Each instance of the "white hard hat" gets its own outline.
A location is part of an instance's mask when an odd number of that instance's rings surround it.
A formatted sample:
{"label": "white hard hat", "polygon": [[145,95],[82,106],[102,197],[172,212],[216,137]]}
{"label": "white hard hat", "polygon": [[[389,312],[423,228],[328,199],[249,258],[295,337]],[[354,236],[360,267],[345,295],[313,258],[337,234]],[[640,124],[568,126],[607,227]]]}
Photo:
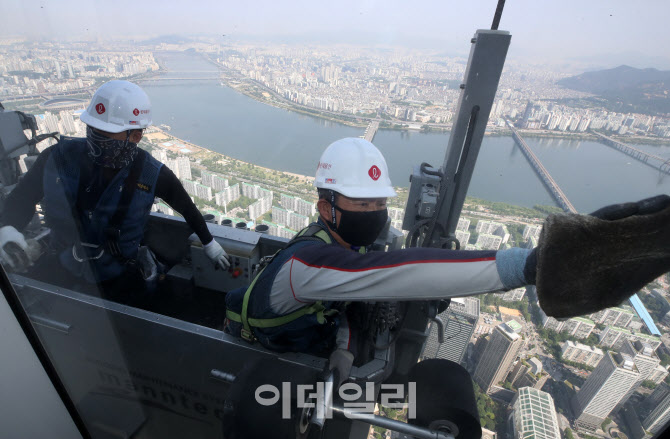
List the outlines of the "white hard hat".
{"label": "white hard hat", "polygon": [[104,84],[97,89],[86,111],[81,114],[80,119],[87,125],[100,130],[112,133],[117,133],[128,130],[143,129],[152,124],[151,112],[151,104],[148,96],[138,85],[122,80],[114,80]]}
{"label": "white hard hat", "polygon": [[350,198],[378,198],[393,197],[397,195],[392,187],[386,162],[380,151],[370,142],[361,138],[345,138],[332,143],[322,154],[316,173],[314,184],[317,188],[332,190]]}

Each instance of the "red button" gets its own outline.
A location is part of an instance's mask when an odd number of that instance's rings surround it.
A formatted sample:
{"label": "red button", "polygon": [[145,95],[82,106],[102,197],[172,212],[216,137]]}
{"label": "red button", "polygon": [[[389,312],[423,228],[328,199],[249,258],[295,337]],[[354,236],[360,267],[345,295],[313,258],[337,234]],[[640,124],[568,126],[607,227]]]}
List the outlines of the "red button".
{"label": "red button", "polygon": [[235,268],[232,272],[232,277],[235,278],[239,277],[242,273],[242,270],[239,268]]}

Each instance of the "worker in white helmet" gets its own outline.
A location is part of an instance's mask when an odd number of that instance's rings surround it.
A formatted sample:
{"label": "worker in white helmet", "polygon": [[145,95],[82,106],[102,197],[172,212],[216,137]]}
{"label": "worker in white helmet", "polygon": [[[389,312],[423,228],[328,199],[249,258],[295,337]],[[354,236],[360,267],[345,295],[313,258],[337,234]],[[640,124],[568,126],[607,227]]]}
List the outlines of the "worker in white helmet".
{"label": "worker in white helmet", "polygon": [[[339,306],[342,302],[374,301],[431,300],[501,291],[537,283],[540,304],[548,315],[560,317],[579,315],[618,304],[654,278],[670,270],[670,196],[660,196],[639,202],[606,207],[589,216],[583,215],[550,216],[537,251],[515,248],[499,251],[461,251],[430,248],[415,248],[386,252],[367,252],[387,222],[386,198],[395,196],[384,157],[372,143],[359,138],[345,138],[332,143],[321,156],[314,183],[318,191],[318,221],[298,233],[285,249],[277,253],[255,278],[249,287],[229,292],[226,298],[226,331],[252,342],[257,341],[270,349],[321,354],[335,348],[355,350],[347,321]],[[648,247],[640,250],[633,264],[629,257],[631,250],[629,241],[637,244],[648,241]],[[599,239],[600,235],[621,237],[621,243]]]}
{"label": "worker in white helmet", "polygon": [[206,253],[213,263],[225,269],[229,266],[226,253],[210,234],[204,220],[177,178],[167,167],[137,146],[143,135],[143,130],[152,124],[151,104],[147,95],[138,85],[122,80],[115,80],[104,84],[96,91],[88,107],[79,118],[87,125],[86,138],[61,137],[59,142],[41,153],[34,164],[7,199],[0,229],[0,256],[9,266],[23,260],[33,263],[28,257],[16,260],[5,253],[5,246],[11,242],[23,250],[28,247],[21,231],[33,217],[36,203],[41,202],[47,226],[51,229],[50,252],[39,265],[43,272],[51,273],[52,280],[79,279],[91,284],[98,284],[108,291],[141,289],[148,274],[147,265],[152,263],[150,252],[141,252],[143,258],[138,262],[138,254],[148,216],[155,197],[160,197],[182,215],[203,243]]}

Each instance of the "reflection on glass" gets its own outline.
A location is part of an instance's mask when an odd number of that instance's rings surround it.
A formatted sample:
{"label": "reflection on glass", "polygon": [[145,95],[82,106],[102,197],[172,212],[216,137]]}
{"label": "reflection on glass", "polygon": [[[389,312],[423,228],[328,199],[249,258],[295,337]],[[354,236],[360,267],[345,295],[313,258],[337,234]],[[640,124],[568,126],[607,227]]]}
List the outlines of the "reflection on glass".
{"label": "reflection on glass", "polygon": [[[394,7],[338,4],[339,13],[326,8],[307,11],[265,4],[254,10],[222,11],[212,4],[203,16],[185,8],[159,13],[160,5],[145,13],[157,17],[140,39],[125,23],[65,36],[46,24],[63,20],[62,11],[43,10],[38,31],[13,11],[8,29],[0,33],[0,139],[0,178],[3,188],[0,236],[2,265],[92,435],[134,437],[222,437],[235,422],[264,425],[278,435],[284,425],[262,411],[257,420],[230,410],[231,401],[249,403],[257,386],[298,379],[325,380],[330,351],[311,356],[279,355],[293,366],[272,362],[279,354],[225,332],[226,293],[249,286],[264,256],[271,256],[319,216],[313,173],[326,146],[343,137],[366,137],[384,154],[398,197],[388,199],[389,226],[399,232],[385,244],[403,244],[411,167],[424,162],[441,167],[458,110],[473,29],[491,21],[467,5],[443,32],[446,10],[398,12]],[[587,214],[603,206],[670,192],[670,161],[667,54],[653,48],[655,23],[668,12],[665,4],[645,13],[617,4],[605,15],[581,4],[560,11],[545,5],[541,11],[506,11],[502,23],[514,36],[454,236],[464,251],[536,247],[547,215],[569,210]],[[350,306],[365,334],[350,371],[355,383],[374,375],[377,385],[403,382],[417,360],[445,359],[462,365],[472,376],[473,400],[484,435],[565,437],[596,435],[637,437],[660,432],[669,419],[668,275],[663,275],[618,306],[561,321],[540,309],[534,286],[452,299],[448,307],[420,302]],[[139,84],[150,104],[132,103],[132,118],[106,119],[116,106],[95,101],[94,92],[113,79]],[[349,422],[339,426],[326,422],[332,436],[367,437],[368,429]],[[68,8],[72,32],[92,20],[90,6]],[[375,408],[387,418],[406,420],[408,410],[388,405]],[[191,21],[198,24],[198,35],[162,37],[168,27],[192,34]],[[224,13],[236,23],[223,35],[218,18]],[[98,6],[95,15],[116,17],[112,8]],[[575,10],[588,26],[575,26]],[[434,416],[432,409],[419,403],[423,414]],[[370,433],[380,438],[383,425]]]}

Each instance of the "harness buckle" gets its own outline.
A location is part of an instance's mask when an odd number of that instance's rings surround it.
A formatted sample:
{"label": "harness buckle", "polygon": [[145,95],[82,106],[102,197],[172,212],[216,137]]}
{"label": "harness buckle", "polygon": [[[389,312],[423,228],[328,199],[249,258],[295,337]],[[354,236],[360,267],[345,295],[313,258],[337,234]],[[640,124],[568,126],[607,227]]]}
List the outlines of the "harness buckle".
{"label": "harness buckle", "polygon": [[99,249],[100,250],[98,254],[93,256],[79,256],[77,250],[77,244],[72,245],[72,254],[74,259],[78,262],[83,262],[100,259],[103,255],[105,250],[99,246],[92,244],[82,242],[78,244],[82,247],[85,247],[93,249]]}
{"label": "harness buckle", "polygon": [[256,342],[256,338],[253,334],[252,331],[248,331],[244,328],[242,328],[241,331],[241,338],[245,340],[250,343],[253,343],[255,340]]}

